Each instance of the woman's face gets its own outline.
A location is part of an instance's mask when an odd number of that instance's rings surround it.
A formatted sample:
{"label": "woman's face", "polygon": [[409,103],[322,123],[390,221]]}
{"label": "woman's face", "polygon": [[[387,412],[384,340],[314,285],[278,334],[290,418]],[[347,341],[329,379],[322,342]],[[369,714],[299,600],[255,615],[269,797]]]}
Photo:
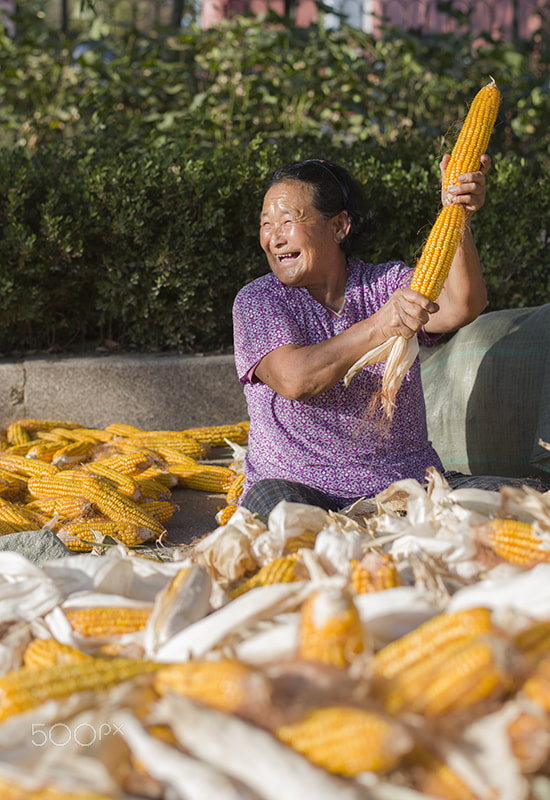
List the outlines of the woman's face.
{"label": "woman's face", "polygon": [[334,267],[345,264],[345,256],[339,245],[345,235],[341,232],[348,218],[345,212],[330,219],[323,218],[314,206],[312,200],[312,188],[309,184],[294,180],[280,181],[270,188],[265,195],[260,224],[260,242],[272,271],[284,285],[307,287],[322,283],[326,275],[334,271]]}

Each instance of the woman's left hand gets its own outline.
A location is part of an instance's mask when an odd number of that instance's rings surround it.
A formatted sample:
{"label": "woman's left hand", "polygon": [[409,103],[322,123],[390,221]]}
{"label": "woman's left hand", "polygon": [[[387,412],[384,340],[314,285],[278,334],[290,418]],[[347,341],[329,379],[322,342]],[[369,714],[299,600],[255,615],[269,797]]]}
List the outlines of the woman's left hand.
{"label": "woman's left hand", "polygon": [[[479,210],[483,205],[485,201],[486,187],[486,179],[485,177],[491,166],[491,157],[486,154],[481,156],[481,163],[480,170],[476,172],[466,173],[459,176],[459,182],[451,186],[446,190],[442,190],[442,201],[444,205],[455,203],[463,204],[469,213],[473,213]],[[450,157],[449,155],[445,155],[440,163],[441,175],[443,179]]]}

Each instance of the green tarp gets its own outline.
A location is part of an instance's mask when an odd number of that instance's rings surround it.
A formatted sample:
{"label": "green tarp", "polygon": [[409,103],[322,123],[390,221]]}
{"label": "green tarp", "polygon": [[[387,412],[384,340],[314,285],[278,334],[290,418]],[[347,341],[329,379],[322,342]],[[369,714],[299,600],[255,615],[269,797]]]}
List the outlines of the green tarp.
{"label": "green tarp", "polygon": [[538,444],[540,439],[550,444],[550,303],[534,308],[505,310],[486,313],[459,331],[447,343],[422,352],[422,378],[427,407],[429,436],[441,458],[445,468],[476,475],[496,475],[520,477],[537,476],[550,480],[550,452]]}

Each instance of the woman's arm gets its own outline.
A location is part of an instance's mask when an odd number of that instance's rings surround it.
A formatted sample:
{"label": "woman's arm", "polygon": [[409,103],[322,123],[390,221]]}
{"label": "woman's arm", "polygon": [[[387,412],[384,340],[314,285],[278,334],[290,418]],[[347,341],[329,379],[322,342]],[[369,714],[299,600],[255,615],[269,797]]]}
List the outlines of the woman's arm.
{"label": "woman's arm", "polygon": [[[427,331],[434,333],[443,333],[455,330],[474,320],[485,309],[487,302],[487,294],[478,253],[469,225],[472,214],[481,208],[485,201],[485,176],[491,166],[491,158],[485,154],[481,159],[481,167],[479,171],[461,176],[461,183],[449,188],[448,192],[451,196],[451,202],[464,204],[468,213],[467,223],[462,242],[457,251],[448,276],[437,302],[439,310],[432,315],[425,327]],[[450,156],[445,156],[441,163],[442,176]],[[443,200],[449,203],[449,197]]]}
{"label": "woman's arm", "polygon": [[372,316],[353,325],[341,333],[318,344],[301,347],[293,344],[284,345],[273,350],[262,359],[256,368],[255,377],[286,398],[303,401],[330,388],[343,378],[351,366],[365,353],[383,343],[393,336],[400,335],[408,339],[416,334],[438,307],[428,299],[411,289],[398,289],[386,303]]}

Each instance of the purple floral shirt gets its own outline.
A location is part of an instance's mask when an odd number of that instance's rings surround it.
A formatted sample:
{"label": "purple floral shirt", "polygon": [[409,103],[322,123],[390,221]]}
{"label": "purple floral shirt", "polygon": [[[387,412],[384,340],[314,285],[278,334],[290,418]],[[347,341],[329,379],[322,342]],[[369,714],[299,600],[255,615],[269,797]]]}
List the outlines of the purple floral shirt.
{"label": "purple floral shirt", "polygon": [[[270,272],[239,290],[233,309],[235,359],[238,376],[243,385],[251,423],[245,469],[246,473],[245,491],[261,478],[281,478],[301,482],[338,497],[351,499],[379,492],[396,480],[408,477],[422,481],[429,466],[442,470],[441,462],[428,439],[425,407],[418,358],[410,369],[397,395],[394,417],[390,429],[368,415],[369,398],[379,387],[386,362],[366,367],[345,388],[343,380],[330,389],[306,401],[287,400],[253,377],[254,368],[264,356],[276,348],[288,344],[304,346],[322,342],[375,313],[397,289],[410,281],[412,270],[401,261],[373,265],[349,259],[345,303],[340,313],[336,314],[322,305],[304,288],[286,287]],[[420,334],[424,344],[433,343],[429,336]]]}

